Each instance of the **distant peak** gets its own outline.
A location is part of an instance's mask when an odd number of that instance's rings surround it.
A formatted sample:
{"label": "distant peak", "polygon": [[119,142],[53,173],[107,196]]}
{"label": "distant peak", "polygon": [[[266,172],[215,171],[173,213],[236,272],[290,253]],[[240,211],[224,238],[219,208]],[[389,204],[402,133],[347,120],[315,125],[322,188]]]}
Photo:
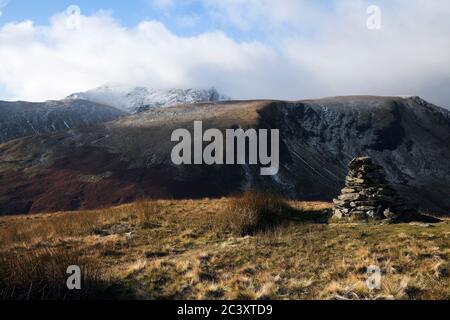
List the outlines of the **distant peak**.
{"label": "distant peak", "polygon": [[67,99],[82,99],[112,106],[131,113],[141,112],[149,109],[201,102],[213,102],[217,101],[230,100],[230,98],[219,93],[215,87],[211,87],[207,89],[190,88],[184,89],[177,88],[167,89],[156,89],[148,87],[117,84],[106,84],[99,87],[83,92],[71,94]]}

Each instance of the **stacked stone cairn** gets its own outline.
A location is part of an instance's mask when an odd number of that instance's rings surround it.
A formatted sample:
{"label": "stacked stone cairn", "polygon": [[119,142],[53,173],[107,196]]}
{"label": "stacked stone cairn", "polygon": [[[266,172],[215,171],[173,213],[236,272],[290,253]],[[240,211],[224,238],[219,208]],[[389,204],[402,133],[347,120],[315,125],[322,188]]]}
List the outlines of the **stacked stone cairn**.
{"label": "stacked stone cairn", "polygon": [[395,190],[390,186],[385,177],[384,171],[382,167],[374,164],[371,158],[367,157],[360,157],[352,160],[349,164],[349,171],[345,181],[345,186],[338,198],[333,200],[334,204],[334,218],[339,219],[347,218],[350,220],[368,220],[372,219],[379,220],[388,219],[392,221],[398,221],[410,214],[411,210],[407,206],[403,200],[399,198]]}

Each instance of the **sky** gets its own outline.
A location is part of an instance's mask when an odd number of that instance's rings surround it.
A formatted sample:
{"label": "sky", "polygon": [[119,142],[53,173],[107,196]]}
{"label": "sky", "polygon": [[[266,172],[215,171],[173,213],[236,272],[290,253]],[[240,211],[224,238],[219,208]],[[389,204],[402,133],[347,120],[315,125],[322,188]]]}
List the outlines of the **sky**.
{"label": "sky", "polygon": [[21,100],[40,101],[63,98],[72,93],[88,90],[108,83],[146,86],[156,88],[208,88],[214,86],[222,93],[237,99],[267,98],[292,100],[341,95],[417,95],[443,107],[450,107],[450,0],[184,0],[74,1],[56,0],[50,1],[0,0],[0,100]]}

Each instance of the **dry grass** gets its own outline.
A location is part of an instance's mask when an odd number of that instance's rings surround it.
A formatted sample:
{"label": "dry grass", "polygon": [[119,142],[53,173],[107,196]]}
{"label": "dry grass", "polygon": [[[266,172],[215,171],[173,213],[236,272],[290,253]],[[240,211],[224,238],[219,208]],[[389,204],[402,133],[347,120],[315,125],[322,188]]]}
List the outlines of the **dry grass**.
{"label": "dry grass", "polygon": [[256,233],[266,231],[272,229],[283,221],[291,210],[289,206],[284,199],[276,195],[268,193],[252,191],[246,191],[243,195],[231,199],[226,205],[223,211],[215,217],[216,227],[219,232],[229,231],[239,236],[253,235]]}
{"label": "dry grass", "polygon": [[[101,279],[97,261],[93,259],[89,259],[76,249],[56,248],[41,248],[19,253],[14,252],[2,253],[0,260],[0,299],[7,299],[21,300],[38,299],[86,299],[95,297],[96,294],[102,293],[102,289],[104,285]],[[82,276],[81,283],[83,290],[68,290],[66,285],[67,275],[67,266],[76,265],[80,267]]]}
{"label": "dry grass", "polygon": [[[228,216],[240,211],[242,203],[247,208],[269,207],[271,213],[280,213],[285,201],[243,198],[224,199],[144,201],[115,208],[83,212],[9,217],[0,217],[0,290],[2,297],[15,299],[90,298],[95,291],[97,297],[122,297],[144,299],[411,299],[450,299],[449,259],[450,253],[450,227],[448,219],[435,225],[406,224],[390,225],[353,223],[327,224],[322,221],[328,213],[331,204],[308,202],[289,202],[289,223],[263,223],[264,228],[255,228],[252,236],[241,236],[241,232],[228,232],[216,227],[216,222],[225,211]],[[78,263],[84,267],[86,286],[78,295],[70,296],[61,285],[67,266]],[[365,283],[367,277],[366,270],[369,265],[378,265],[382,272],[381,289],[369,290]]]}

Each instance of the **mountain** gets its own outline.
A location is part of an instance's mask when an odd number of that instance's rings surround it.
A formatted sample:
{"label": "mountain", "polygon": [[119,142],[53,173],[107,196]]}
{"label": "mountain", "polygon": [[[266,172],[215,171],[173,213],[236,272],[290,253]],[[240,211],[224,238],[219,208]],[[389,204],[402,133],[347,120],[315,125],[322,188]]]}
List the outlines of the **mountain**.
{"label": "mountain", "polygon": [[[0,213],[7,214],[95,208],[124,203],[143,198],[189,198],[218,197],[232,194],[249,187],[277,192],[289,197],[302,200],[330,200],[337,196],[344,183],[349,161],[356,156],[371,156],[374,162],[384,167],[387,177],[398,192],[419,208],[447,214],[450,209],[450,112],[418,98],[356,96],[292,102],[267,100],[259,101],[231,101],[215,103],[204,103],[155,109],[86,128],[68,130],[47,135],[26,137],[0,145]],[[276,176],[261,176],[258,165],[174,165],[171,161],[171,150],[177,143],[170,140],[174,129],[186,128],[193,132],[193,120],[203,120],[203,128],[263,128],[280,130],[280,169]]]}
{"label": "mountain", "polygon": [[20,137],[31,135],[42,134],[79,127],[86,126],[102,122],[113,120],[125,115],[126,113],[112,107],[88,101],[76,99],[71,100],[49,101],[41,103],[23,102],[22,101],[14,102],[0,101],[0,143]]}
{"label": "mountain", "polygon": [[105,85],[85,92],[75,93],[67,97],[70,99],[81,99],[109,105],[130,113],[142,112],[153,108],[173,106],[183,104],[188,104],[200,102],[213,102],[225,100],[229,100],[229,98],[220,94],[214,87],[207,90],[195,89],[181,89],[159,90],[149,88],[120,85]]}

